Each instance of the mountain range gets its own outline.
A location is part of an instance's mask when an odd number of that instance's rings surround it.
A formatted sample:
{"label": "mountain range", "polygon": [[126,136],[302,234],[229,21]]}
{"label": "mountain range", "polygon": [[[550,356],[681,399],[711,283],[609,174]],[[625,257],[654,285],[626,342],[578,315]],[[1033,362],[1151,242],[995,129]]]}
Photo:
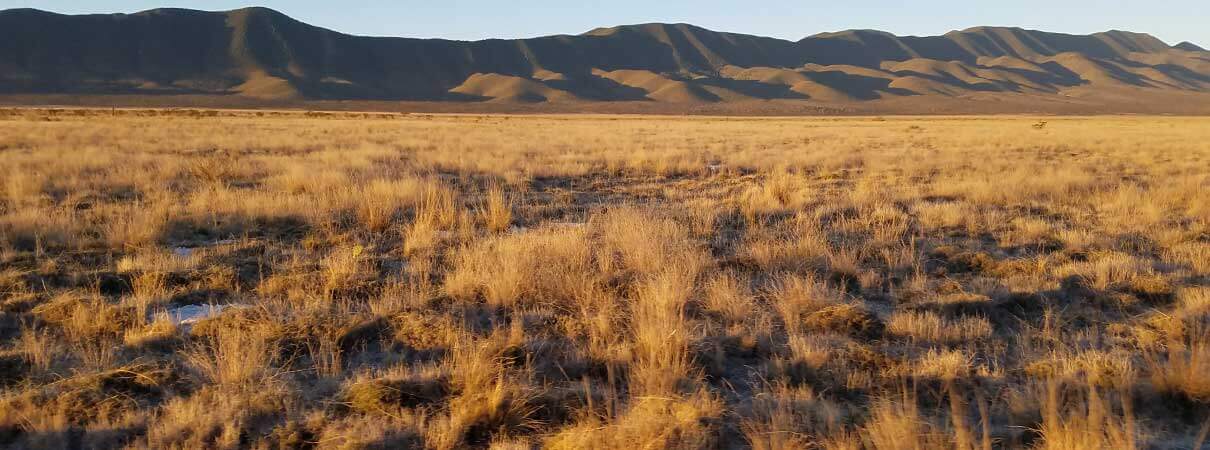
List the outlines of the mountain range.
{"label": "mountain range", "polygon": [[858,30],[816,34],[797,41],[714,31],[687,24],[647,24],[600,28],[578,35],[559,35],[527,39],[467,41],[353,36],[309,25],[264,7],[220,12],[162,8],[133,14],[64,15],[32,9],[0,10],[0,94],[58,94],[217,95],[270,101],[349,100],[551,103],[635,101],[686,104],[778,100],[836,104],[903,98],[946,98],[977,99],[1020,98],[1056,101],[1085,98],[1143,99],[1162,92],[1168,99],[1205,98],[1210,91],[1210,52],[1190,42],[1170,45],[1148,34],[1121,31],[1074,35],[1005,27],[977,27],[930,37],[903,37],[880,31]]}

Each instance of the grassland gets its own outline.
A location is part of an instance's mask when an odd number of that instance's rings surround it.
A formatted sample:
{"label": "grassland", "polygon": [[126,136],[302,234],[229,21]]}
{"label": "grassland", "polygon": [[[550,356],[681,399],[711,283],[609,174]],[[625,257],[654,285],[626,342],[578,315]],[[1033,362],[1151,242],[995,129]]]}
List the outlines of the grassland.
{"label": "grassland", "polygon": [[455,116],[218,112],[6,110],[0,113],[0,446],[20,448],[614,448],[1039,449],[1194,448],[1206,442],[1210,375],[1210,119],[1163,117],[1037,118],[996,117],[753,119],[598,116]]}

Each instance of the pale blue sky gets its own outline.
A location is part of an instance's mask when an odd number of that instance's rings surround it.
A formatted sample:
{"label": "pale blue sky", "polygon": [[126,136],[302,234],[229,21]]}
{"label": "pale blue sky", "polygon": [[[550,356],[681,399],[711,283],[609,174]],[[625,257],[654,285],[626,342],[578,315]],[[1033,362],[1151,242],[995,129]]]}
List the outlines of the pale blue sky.
{"label": "pale blue sky", "polygon": [[857,0],[806,1],[802,0],[725,1],[717,0],[396,0],[355,0],[333,1],[309,0],[218,0],[196,1],[170,0],[0,0],[0,8],[31,7],[64,13],[132,12],[166,6],[223,11],[244,6],[267,6],[305,22],[348,33],[365,35],[465,39],[532,37],[553,34],[577,34],[595,27],[648,22],[688,22],[715,30],[756,34],[795,40],[819,32],[858,28],[880,29],[902,35],[933,35],[978,25],[1002,25],[1081,34],[1116,29],[1150,33],[1172,44],[1187,40],[1210,47],[1210,0],[999,0],[991,3],[980,0],[861,1]]}

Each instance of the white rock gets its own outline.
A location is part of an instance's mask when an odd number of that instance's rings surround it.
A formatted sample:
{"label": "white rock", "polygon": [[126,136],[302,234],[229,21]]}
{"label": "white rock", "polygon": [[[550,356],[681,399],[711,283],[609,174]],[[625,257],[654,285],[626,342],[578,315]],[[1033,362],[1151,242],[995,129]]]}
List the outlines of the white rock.
{"label": "white rock", "polygon": [[168,310],[163,313],[172,324],[187,332],[193,325],[203,320],[215,317],[228,310],[241,309],[248,307],[245,305],[220,305],[198,304],[196,305],[187,305],[174,308]]}

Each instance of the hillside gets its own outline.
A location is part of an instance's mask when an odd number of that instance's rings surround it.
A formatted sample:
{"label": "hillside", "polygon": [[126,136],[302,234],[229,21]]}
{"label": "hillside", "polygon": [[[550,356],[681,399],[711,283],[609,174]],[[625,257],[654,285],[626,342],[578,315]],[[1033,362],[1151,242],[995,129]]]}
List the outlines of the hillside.
{"label": "hillside", "polygon": [[1146,99],[1187,92],[1191,101],[1205,101],[1210,88],[1210,53],[1189,42],[1171,46],[1149,35],[1115,30],[1083,36],[1011,28],[979,27],[928,37],[901,37],[880,31],[860,30],[818,34],[796,41],[713,31],[686,24],[645,24],[596,29],[583,34],[515,40],[454,41],[450,40],[358,37],[312,26],[263,7],[223,12],[160,9],[131,14],[68,16],[30,9],[0,10],[0,94],[107,94],[231,96],[256,100],[382,100],[538,103],[641,101],[677,104],[702,104],[770,100],[841,104],[912,97],[972,99],[1007,98],[1021,102],[1111,98]]}

